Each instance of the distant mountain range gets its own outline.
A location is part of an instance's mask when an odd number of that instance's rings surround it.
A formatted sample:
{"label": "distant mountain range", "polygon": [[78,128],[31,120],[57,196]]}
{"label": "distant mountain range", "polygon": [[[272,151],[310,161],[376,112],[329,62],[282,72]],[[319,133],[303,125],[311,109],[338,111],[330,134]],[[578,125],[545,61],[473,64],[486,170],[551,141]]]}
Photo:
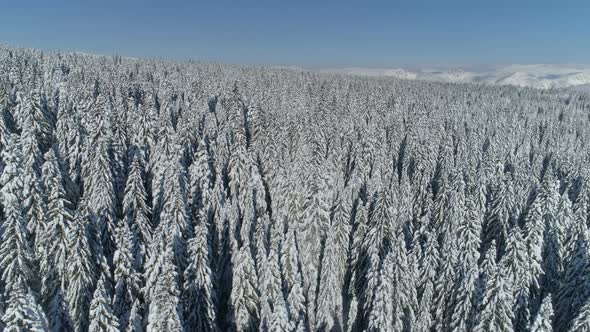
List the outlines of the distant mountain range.
{"label": "distant mountain range", "polygon": [[524,86],[546,89],[576,87],[586,91],[590,90],[590,65],[563,65],[539,64],[537,65],[512,65],[483,68],[427,68],[414,70],[398,68],[389,69],[383,68],[364,68],[360,67],[346,68],[336,68],[320,69],[319,72],[334,72],[354,75],[373,76],[386,76],[412,80],[416,79],[445,82],[494,84]]}

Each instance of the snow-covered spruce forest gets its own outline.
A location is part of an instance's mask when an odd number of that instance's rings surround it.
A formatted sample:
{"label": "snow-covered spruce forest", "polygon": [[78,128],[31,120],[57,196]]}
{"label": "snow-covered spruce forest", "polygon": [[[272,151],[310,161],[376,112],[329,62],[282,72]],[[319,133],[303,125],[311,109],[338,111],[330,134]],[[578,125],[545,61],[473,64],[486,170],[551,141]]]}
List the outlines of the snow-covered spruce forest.
{"label": "snow-covered spruce forest", "polygon": [[590,331],[590,98],[581,94],[501,86],[480,86],[346,76],[264,68],[43,52],[0,47],[0,92],[1,320],[5,331],[548,331]]}

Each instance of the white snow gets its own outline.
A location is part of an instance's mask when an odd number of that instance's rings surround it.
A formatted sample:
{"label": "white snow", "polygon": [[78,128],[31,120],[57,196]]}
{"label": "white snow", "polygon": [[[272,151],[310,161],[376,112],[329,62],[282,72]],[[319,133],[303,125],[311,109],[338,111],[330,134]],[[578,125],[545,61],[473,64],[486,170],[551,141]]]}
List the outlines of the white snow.
{"label": "white snow", "polygon": [[535,64],[533,65],[508,65],[482,69],[460,68],[425,68],[416,70],[399,68],[388,69],[384,68],[366,68],[358,67],[321,69],[320,72],[332,72],[375,77],[380,76],[394,77],[402,79],[416,79],[432,81],[463,83],[475,83],[509,85],[547,89],[581,86],[590,84],[590,65],[566,65],[544,64]]}

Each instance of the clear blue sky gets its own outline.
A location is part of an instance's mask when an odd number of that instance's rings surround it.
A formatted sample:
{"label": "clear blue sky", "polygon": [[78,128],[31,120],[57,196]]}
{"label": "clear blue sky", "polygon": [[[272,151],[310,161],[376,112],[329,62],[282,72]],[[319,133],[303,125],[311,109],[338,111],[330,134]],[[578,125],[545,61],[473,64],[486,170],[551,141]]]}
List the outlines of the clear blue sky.
{"label": "clear blue sky", "polygon": [[317,66],[364,66],[373,67],[526,63],[590,63],[590,1],[521,1],[515,0],[403,1],[289,0],[230,1],[226,0],[192,1],[117,1],[107,0],[85,1],[0,0],[0,42],[15,46],[54,49],[76,50],[100,54],[206,60],[230,63]]}

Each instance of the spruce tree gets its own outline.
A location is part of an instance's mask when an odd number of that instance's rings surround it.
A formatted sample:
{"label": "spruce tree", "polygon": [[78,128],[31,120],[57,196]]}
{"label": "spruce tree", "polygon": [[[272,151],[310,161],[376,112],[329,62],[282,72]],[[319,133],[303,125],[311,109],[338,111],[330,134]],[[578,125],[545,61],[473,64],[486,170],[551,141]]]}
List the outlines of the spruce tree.
{"label": "spruce tree", "polygon": [[391,329],[401,331],[402,327],[399,320],[396,320],[393,314],[395,309],[394,304],[393,278],[394,270],[393,254],[391,253],[387,255],[387,256],[383,264],[378,284],[371,309],[368,322],[368,331],[378,331]]}
{"label": "spruce tree", "polygon": [[28,115],[26,117],[27,122],[21,135],[21,143],[23,159],[22,162],[22,168],[23,189],[22,193],[23,205],[27,227],[32,238],[35,251],[39,251],[38,244],[39,240],[38,238],[46,224],[46,207],[43,190],[43,185],[41,177],[41,166],[43,162],[43,155],[39,146],[39,134],[35,130],[34,119]]}
{"label": "spruce tree", "polygon": [[148,264],[146,282],[146,302],[148,306],[147,326],[146,331],[182,331],[184,322],[183,317],[183,308],[180,296],[180,291],[177,268],[174,258],[173,246],[166,244],[166,239],[163,233],[158,233],[155,238],[150,255],[153,255],[149,260],[154,262]]}
{"label": "spruce tree", "polygon": [[193,232],[187,201],[186,178],[184,171],[178,160],[174,161],[170,161],[168,170],[163,183],[165,188],[163,205],[159,219],[160,223],[156,231],[163,232],[168,240],[167,245],[173,247],[174,256],[174,260],[179,269],[178,273],[182,273],[186,267],[186,242]]}
{"label": "spruce tree", "polygon": [[117,249],[114,254],[114,282],[113,313],[118,320],[119,324],[121,330],[125,330],[128,326],[131,315],[132,306],[140,295],[140,277],[133,264],[133,258],[132,254],[133,246],[133,241],[132,234],[127,223],[123,222],[117,229],[116,240]]}
{"label": "spruce tree", "polygon": [[306,325],[306,314],[305,299],[303,291],[303,278],[301,274],[299,255],[299,250],[297,246],[297,232],[291,227],[287,232],[281,247],[281,261],[282,275],[284,279],[283,287],[285,289],[289,318],[298,329]]}
{"label": "spruce tree", "polygon": [[131,229],[133,236],[133,244],[132,253],[134,258],[133,263],[134,268],[139,271],[143,271],[143,265],[144,265],[150,241],[152,237],[152,224],[150,218],[150,209],[147,200],[147,195],[144,184],[144,177],[140,159],[140,151],[135,151],[130,159],[132,160],[125,188],[125,193],[123,201],[123,210],[124,222],[128,224]]}
{"label": "spruce tree", "polygon": [[478,332],[489,331],[514,331],[512,323],[513,318],[512,305],[512,298],[511,291],[502,267],[498,266],[488,280],[482,303],[482,309],[477,322],[474,327],[474,331]]}
{"label": "spruce tree", "polygon": [[256,330],[259,325],[259,307],[260,295],[258,291],[258,278],[249,248],[247,244],[238,249],[236,243],[234,242],[232,251],[233,279],[231,294],[231,303],[233,314],[231,323],[238,330]]}
{"label": "spruce tree", "polygon": [[316,328],[315,317],[317,299],[318,277],[320,270],[321,241],[325,238],[327,227],[330,221],[330,209],[328,205],[330,194],[330,190],[326,175],[322,174],[320,170],[316,176],[308,181],[306,191],[306,196],[302,207],[303,211],[301,230],[299,231],[301,244],[300,250],[301,256],[301,264],[304,287],[304,293],[307,298],[307,310],[309,314],[309,322],[312,329]]}
{"label": "spruce tree", "polygon": [[208,234],[208,229],[206,223],[202,221],[195,228],[195,236],[188,243],[188,266],[184,273],[184,302],[186,326],[197,331],[217,331],[215,298],[214,292],[215,288],[212,270],[210,264],[210,257],[211,249]]}
{"label": "spruce tree", "polygon": [[18,330],[20,325],[36,330],[42,330],[42,326],[46,326],[46,319],[31,288],[37,285],[37,273],[34,254],[29,242],[22,203],[22,193],[23,183],[21,178],[22,170],[20,144],[18,136],[12,134],[2,153],[2,158],[6,166],[0,178],[0,199],[4,212],[4,218],[1,228],[0,259],[0,266],[4,291],[9,300],[9,305],[2,319],[6,326],[6,330]]}
{"label": "spruce tree", "polygon": [[576,318],[573,320],[571,328],[569,331],[576,332],[586,332],[590,331],[590,299],[582,308]]}
{"label": "spruce tree", "polygon": [[552,328],[553,310],[551,296],[549,295],[544,298],[541,306],[536,318],[533,323],[530,329],[531,332],[552,332]]}
{"label": "spruce tree", "polygon": [[113,178],[111,159],[109,152],[110,142],[108,137],[100,137],[97,142],[97,146],[92,148],[94,151],[94,159],[89,168],[90,173],[89,178],[85,180],[85,194],[87,198],[88,206],[92,215],[93,225],[100,240],[101,248],[92,249],[95,251],[102,251],[110,264],[115,249],[114,240],[116,224],[116,196]]}
{"label": "spruce tree", "polygon": [[63,186],[62,177],[55,151],[51,148],[45,155],[45,162],[43,166],[43,174],[44,186],[48,192],[47,203],[47,225],[40,231],[38,247],[43,254],[40,258],[40,268],[43,276],[42,283],[42,293],[45,299],[45,306],[48,307],[49,321],[54,330],[66,329],[70,323],[69,315],[65,301],[65,288],[67,284],[68,272],[68,258],[71,253],[70,241],[69,236],[74,220],[73,214],[70,209],[71,204],[68,200]]}
{"label": "spruce tree", "polygon": [[418,284],[418,289],[419,303],[416,323],[417,323],[416,329],[419,331],[429,331],[434,323],[432,315],[433,307],[434,283],[437,276],[436,272],[439,264],[439,254],[436,239],[427,232],[425,232],[426,241],[423,255],[420,264],[420,274]]}
{"label": "spruce tree", "polygon": [[17,285],[12,285],[8,299],[8,306],[0,320],[4,323],[4,331],[11,332],[18,332],[25,331],[40,332],[49,330],[45,315],[34,296],[21,282]]}
{"label": "spruce tree", "polygon": [[348,242],[350,234],[350,227],[349,223],[350,215],[347,197],[340,197],[336,205],[333,209],[333,214],[332,223],[325,242],[321,267],[319,291],[317,301],[317,325],[330,331],[335,325],[344,326],[343,315],[343,306],[342,289],[344,285],[346,262],[348,255]]}
{"label": "spruce tree", "polygon": [[571,257],[569,262],[565,269],[565,273],[559,290],[555,299],[556,303],[555,318],[555,329],[559,331],[566,330],[587,299],[590,295],[590,282],[586,277],[590,271],[590,264],[588,242],[588,230],[585,224],[581,224],[576,227],[578,234],[572,253],[567,256]]}
{"label": "spruce tree", "polygon": [[139,299],[136,299],[132,306],[129,317],[129,322],[127,326],[126,332],[140,332],[144,331],[143,324],[143,318],[141,305]]}
{"label": "spruce tree", "polygon": [[376,197],[374,211],[370,218],[370,223],[369,230],[365,236],[363,247],[366,251],[363,264],[364,264],[363,274],[365,275],[364,296],[365,306],[364,310],[368,315],[372,303],[376,293],[376,289],[379,283],[379,272],[381,268],[381,255],[389,245],[393,235],[394,217],[392,208],[393,204],[392,194],[389,190],[385,190]]}
{"label": "spruce tree", "polygon": [[74,220],[68,241],[71,253],[68,258],[66,300],[75,331],[79,332],[84,331],[88,328],[90,303],[93,295],[92,291],[96,280],[97,271],[95,263],[92,256],[91,247],[89,242],[88,221],[80,215],[77,215]]}
{"label": "spruce tree", "polygon": [[119,325],[116,317],[113,312],[109,295],[105,285],[105,279],[103,275],[99,280],[92,300],[90,304],[90,311],[89,316],[90,324],[88,330],[90,332],[114,332],[119,331]]}
{"label": "spruce tree", "polygon": [[279,235],[275,224],[271,233],[271,242],[268,253],[264,262],[260,280],[261,285],[260,289],[261,301],[261,329],[278,330],[292,330],[294,326],[289,320],[287,305],[283,291],[281,273],[279,259]]}

